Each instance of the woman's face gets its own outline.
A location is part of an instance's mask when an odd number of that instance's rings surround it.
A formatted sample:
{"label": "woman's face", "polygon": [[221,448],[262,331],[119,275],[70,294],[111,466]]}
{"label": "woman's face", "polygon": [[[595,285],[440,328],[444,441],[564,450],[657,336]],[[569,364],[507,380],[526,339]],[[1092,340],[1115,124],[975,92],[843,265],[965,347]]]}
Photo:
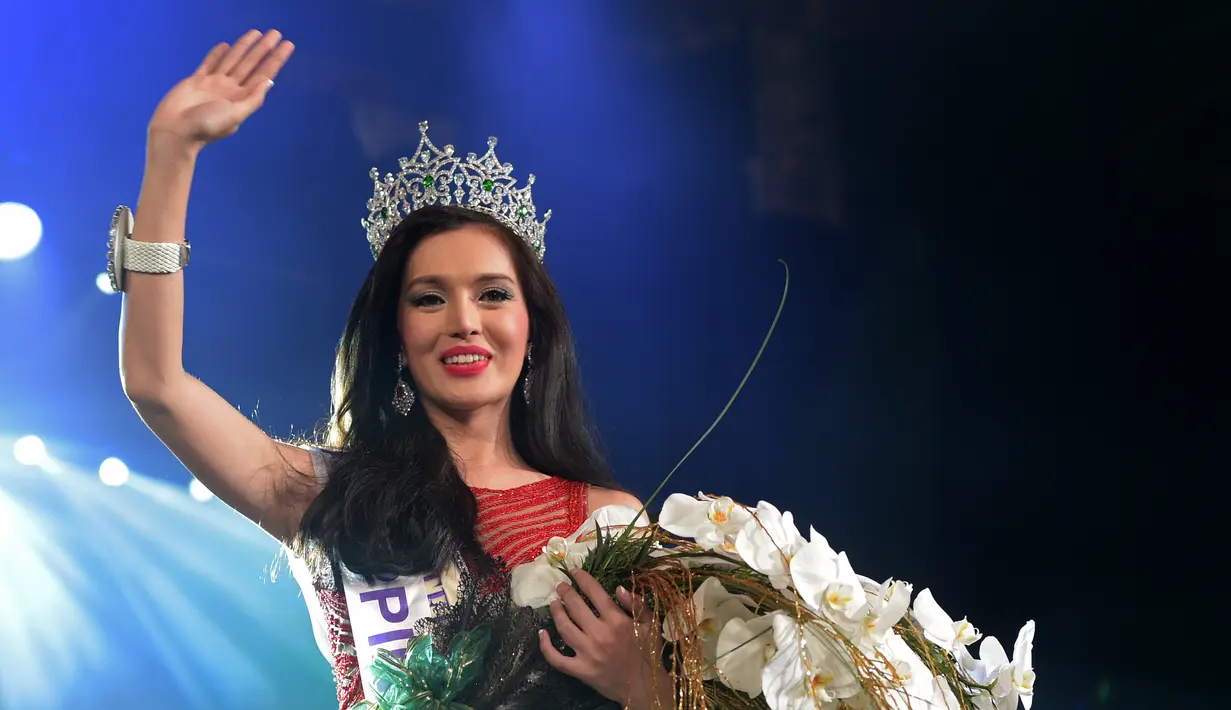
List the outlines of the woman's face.
{"label": "woman's face", "polygon": [[511,255],[500,237],[480,225],[469,225],[425,238],[411,254],[403,280],[399,325],[404,350],[419,397],[446,410],[466,411],[505,403],[515,388],[525,360],[529,333],[529,315]]}

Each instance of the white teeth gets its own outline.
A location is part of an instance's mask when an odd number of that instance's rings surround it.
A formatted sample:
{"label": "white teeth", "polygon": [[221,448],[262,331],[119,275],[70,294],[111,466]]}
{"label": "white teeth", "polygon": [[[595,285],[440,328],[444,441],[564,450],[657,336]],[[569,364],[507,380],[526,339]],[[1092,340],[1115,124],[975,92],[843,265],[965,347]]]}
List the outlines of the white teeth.
{"label": "white teeth", "polygon": [[468,364],[489,359],[489,357],[487,356],[476,354],[462,354],[444,358],[443,362],[446,364]]}

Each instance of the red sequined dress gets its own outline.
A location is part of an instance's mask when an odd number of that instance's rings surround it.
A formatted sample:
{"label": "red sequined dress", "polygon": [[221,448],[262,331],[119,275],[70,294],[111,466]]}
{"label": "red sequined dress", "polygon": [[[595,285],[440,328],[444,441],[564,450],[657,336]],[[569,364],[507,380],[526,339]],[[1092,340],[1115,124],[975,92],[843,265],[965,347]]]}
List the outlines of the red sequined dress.
{"label": "red sequined dress", "polygon": [[[507,490],[471,488],[478,505],[477,536],[487,552],[507,569],[534,559],[552,536],[568,536],[579,528],[588,515],[588,484],[553,477]],[[333,667],[340,710],[347,710],[364,698],[345,595],[332,572],[310,575],[300,568],[295,575],[304,590],[318,645]],[[318,478],[323,480],[327,474],[325,463],[319,452],[313,451],[313,461]]]}

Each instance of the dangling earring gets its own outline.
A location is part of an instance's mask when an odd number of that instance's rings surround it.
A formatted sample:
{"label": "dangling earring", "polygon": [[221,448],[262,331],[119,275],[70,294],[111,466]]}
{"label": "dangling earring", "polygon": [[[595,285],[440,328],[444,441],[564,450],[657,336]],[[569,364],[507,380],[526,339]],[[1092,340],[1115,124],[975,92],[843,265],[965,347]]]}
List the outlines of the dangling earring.
{"label": "dangling earring", "polygon": [[532,345],[528,343],[526,355],[526,373],[523,382],[523,397],[526,404],[530,404],[530,390],[532,382],[533,372],[532,349]]}
{"label": "dangling earring", "polygon": [[395,389],[392,401],[393,407],[401,416],[406,416],[414,405],[416,401],[416,396],[414,391],[401,376],[403,370],[407,364],[407,361],[404,354],[399,350],[397,370],[395,377],[396,381]]}

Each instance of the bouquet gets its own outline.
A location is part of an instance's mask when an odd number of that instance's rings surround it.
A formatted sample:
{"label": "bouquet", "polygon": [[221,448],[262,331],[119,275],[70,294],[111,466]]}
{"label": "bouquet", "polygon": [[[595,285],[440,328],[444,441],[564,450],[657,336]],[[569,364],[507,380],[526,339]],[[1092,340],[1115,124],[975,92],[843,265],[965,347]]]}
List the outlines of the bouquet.
{"label": "bouquet", "polygon": [[510,588],[513,604],[541,610],[556,598],[556,585],[570,580],[570,569],[584,568],[611,592],[620,584],[645,598],[661,621],[661,636],[674,649],[672,668],[681,708],[732,708],[892,710],[911,708],[949,708],[953,710],[1016,710],[1019,700],[1029,710],[1035,677],[1031,664],[1034,623],[1022,627],[1010,657],[994,637],[983,638],[976,657],[970,649],[982,634],[964,618],[955,621],[939,606],[927,588],[913,597],[910,583],[890,579],[880,583],[856,574],[844,552],[836,552],[814,528],[805,540],[790,514],[762,501],[753,509],[726,497],[674,495],[666,499],[658,522],[651,525],[640,511],[619,505],[600,509],[570,538],[553,538],[535,561],[513,568]]}

